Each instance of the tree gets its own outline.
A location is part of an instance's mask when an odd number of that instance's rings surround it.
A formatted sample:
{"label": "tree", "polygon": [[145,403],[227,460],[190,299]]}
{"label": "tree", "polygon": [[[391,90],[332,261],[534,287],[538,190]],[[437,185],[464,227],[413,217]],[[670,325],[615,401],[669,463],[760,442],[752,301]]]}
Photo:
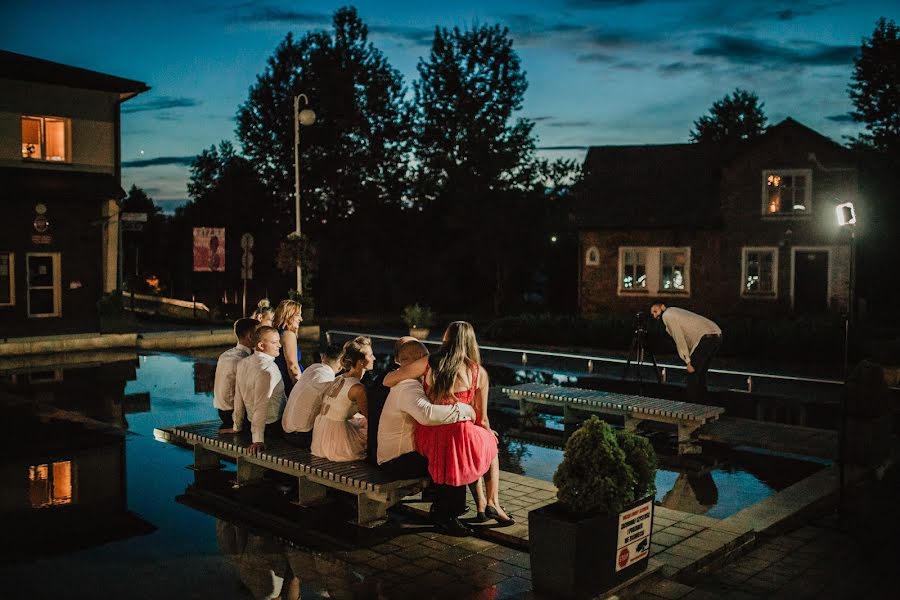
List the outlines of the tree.
{"label": "tree", "polygon": [[756,94],[737,87],[734,92],[713,103],[708,116],[704,115],[694,122],[690,137],[691,142],[731,143],[756,138],[764,133],[766,126],[767,118],[763,111],[764,103],[760,102]]}
{"label": "tree", "polygon": [[166,282],[170,280],[170,265],[166,255],[167,242],[170,236],[171,222],[154,203],[152,198],[141,188],[133,184],[121,205],[121,212],[147,213],[147,221],[140,224],[141,231],[123,231],[123,272],[126,276],[125,281],[129,288],[137,292],[149,291],[146,279],[150,276],[155,276],[161,282],[151,291],[168,291]]}
{"label": "tree", "polygon": [[403,118],[404,92],[401,75],[390,66],[383,54],[368,41],[368,29],[352,7],[344,7],[334,13],[332,32],[312,31],[297,40],[289,33],[269,59],[265,70],[250,89],[249,96],[238,112],[237,134],[245,155],[258,170],[262,181],[275,197],[278,230],[284,234],[293,229],[294,209],[294,150],[293,97],[305,93],[317,117],[316,124],[301,129],[300,171],[302,210],[305,231],[321,229],[323,223],[359,212],[372,213],[385,204],[399,204],[405,193],[403,146],[406,131]]}
{"label": "tree", "polygon": [[878,21],[871,37],[863,39],[859,54],[854,60],[853,82],[849,86],[849,94],[856,110],[851,113],[855,121],[865,124],[865,130],[856,141],[861,145],[883,152],[894,154],[900,153],[900,35],[900,31],[893,20],[888,21],[882,17]]}

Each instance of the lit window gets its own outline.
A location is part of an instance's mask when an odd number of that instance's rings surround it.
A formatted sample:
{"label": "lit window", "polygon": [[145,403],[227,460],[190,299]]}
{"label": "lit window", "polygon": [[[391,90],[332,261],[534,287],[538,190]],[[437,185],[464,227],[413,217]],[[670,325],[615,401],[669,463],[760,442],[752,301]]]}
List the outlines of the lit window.
{"label": "lit window", "polygon": [[60,461],[51,463],[29,466],[30,501],[33,508],[42,508],[59,505],[71,504],[73,500],[73,486],[72,465],[71,461]]}
{"label": "lit window", "polygon": [[57,317],[61,315],[61,288],[60,253],[28,253],[26,257],[28,292],[28,317]]}
{"label": "lit window", "polygon": [[662,250],[660,256],[660,268],[661,274],[660,289],[668,291],[683,291],[686,289],[687,269],[687,258],[685,250]]}
{"label": "lit window", "polygon": [[811,170],[784,170],[782,171],[764,171],[763,176],[764,182],[763,213],[772,216],[778,216],[804,214],[810,212],[811,180]]}
{"label": "lit window", "polygon": [[750,297],[769,297],[773,298],[777,296],[777,248],[744,248],[742,263],[742,295]]}
{"label": "lit window", "polygon": [[45,117],[23,116],[21,120],[22,138],[22,157],[28,159],[61,162],[68,162],[68,141],[69,119],[54,117]]}
{"label": "lit window", "polygon": [[646,265],[646,253],[642,250],[625,250],[623,253],[623,259],[621,287],[626,290],[637,291],[641,291],[646,290],[647,286]]}
{"label": "lit window", "polygon": [[15,283],[14,260],[14,254],[10,252],[0,252],[0,306],[11,306],[15,304]]}
{"label": "lit window", "polygon": [[585,264],[588,266],[599,266],[600,262],[600,256],[598,248],[596,246],[592,246],[586,251],[585,258]]}

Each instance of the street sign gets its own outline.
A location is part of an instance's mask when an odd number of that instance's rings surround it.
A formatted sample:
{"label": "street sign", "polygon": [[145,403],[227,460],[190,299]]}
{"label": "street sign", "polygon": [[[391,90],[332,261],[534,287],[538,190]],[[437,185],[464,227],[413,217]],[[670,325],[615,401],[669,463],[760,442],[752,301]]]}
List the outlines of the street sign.
{"label": "street sign", "polygon": [[241,248],[248,251],[252,249],[254,245],[254,238],[251,233],[246,233],[242,235],[240,242]]}
{"label": "street sign", "polygon": [[121,221],[125,222],[144,223],[148,222],[148,214],[145,212],[121,212]]}
{"label": "street sign", "polygon": [[122,225],[122,230],[126,232],[139,232],[143,231],[144,223],[140,222],[128,221],[123,221],[121,225]]}

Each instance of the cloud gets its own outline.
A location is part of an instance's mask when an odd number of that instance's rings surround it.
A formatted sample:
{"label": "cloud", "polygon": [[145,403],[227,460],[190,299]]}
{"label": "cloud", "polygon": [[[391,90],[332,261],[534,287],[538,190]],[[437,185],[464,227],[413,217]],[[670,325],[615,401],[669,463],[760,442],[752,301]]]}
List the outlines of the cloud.
{"label": "cloud", "polygon": [[850,113],[841,114],[829,115],[825,117],[827,120],[838,123],[855,123],[856,121]]}
{"label": "cloud", "polygon": [[548,127],[560,128],[581,127],[588,127],[594,124],[592,121],[586,120],[579,120],[575,121],[553,121],[545,125]]}
{"label": "cloud", "polygon": [[282,9],[271,6],[254,6],[246,2],[243,6],[251,9],[227,16],[226,21],[230,23],[259,24],[318,25],[328,25],[332,20],[330,15]]}
{"label": "cloud", "polygon": [[756,64],[770,66],[806,65],[811,66],[839,66],[851,64],[859,49],[855,46],[828,45],[816,42],[795,41],[792,46],[777,45],[757,38],[715,34],[709,36],[706,44],[694,51],[696,56],[706,56],[725,59],[727,62],[739,64]]}
{"label": "cloud", "polygon": [[572,150],[587,150],[590,146],[578,145],[560,145],[558,146],[537,146],[536,149],[542,151],[549,151]]}
{"label": "cloud", "polygon": [[121,162],[123,168],[142,168],[146,167],[166,165],[189,166],[193,163],[195,156],[172,156],[168,157],[159,157],[148,159],[143,159],[128,161]]}
{"label": "cloud", "polygon": [[596,52],[583,54],[576,57],[577,62],[582,63],[609,63],[615,60],[617,58],[607,53]]}
{"label": "cloud", "polygon": [[417,46],[429,47],[433,43],[434,32],[434,28],[394,26],[387,25],[368,25],[369,33],[379,36],[397,39],[404,42],[409,42]]}
{"label": "cloud", "polygon": [[171,215],[175,213],[176,209],[189,203],[191,201],[186,198],[174,198],[160,199],[154,198],[153,201],[156,206],[159,207],[164,214]]}
{"label": "cloud", "polygon": [[661,76],[668,77],[697,72],[702,73],[710,72],[711,68],[708,63],[700,62],[692,62],[676,61],[676,62],[664,64],[657,67],[657,70]]}
{"label": "cloud", "polygon": [[645,3],[646,0],[570,0],[566,3],[573,8],[586,9],[600,9],[613,8],[623,6],[632,6]]}
{"label": "cloud", "polygon": [[159,97],[150,99],[143,102],[131,103],[124,105],[121,112],[124,114],[181,108],[187,108],[200,106],[203,102],[196,99],[184,97],[180,97],[161,96]]}

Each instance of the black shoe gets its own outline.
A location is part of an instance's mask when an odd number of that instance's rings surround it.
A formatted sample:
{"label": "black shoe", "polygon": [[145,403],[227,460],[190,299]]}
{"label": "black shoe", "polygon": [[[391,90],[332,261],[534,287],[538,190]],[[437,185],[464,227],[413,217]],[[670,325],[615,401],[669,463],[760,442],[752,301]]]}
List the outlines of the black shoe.
{"label": "black shoe", "polygon": [[489,516],[486,516],[485,512],[477,512],[476,517],[472,518],[472,522],[479,523],[483,523],[489,520]]}
{"label": "black shoe", "polygon": [[502,518],[499,513],[495,508],[491,506],[487,506],[485,510],[484,514],[487,518],[491,518],[495,520],[499,524],[502,526],[509,526],[514,524],[517,522],[512,518]]}
{"label": "black shoe", "polygon": [[474,532],[469,526],[463,523],[457,518],[451,518],[451,519],[435,521],[435,529],[440,533],[447,535],[458,537],[464,537],[472,535]]}

